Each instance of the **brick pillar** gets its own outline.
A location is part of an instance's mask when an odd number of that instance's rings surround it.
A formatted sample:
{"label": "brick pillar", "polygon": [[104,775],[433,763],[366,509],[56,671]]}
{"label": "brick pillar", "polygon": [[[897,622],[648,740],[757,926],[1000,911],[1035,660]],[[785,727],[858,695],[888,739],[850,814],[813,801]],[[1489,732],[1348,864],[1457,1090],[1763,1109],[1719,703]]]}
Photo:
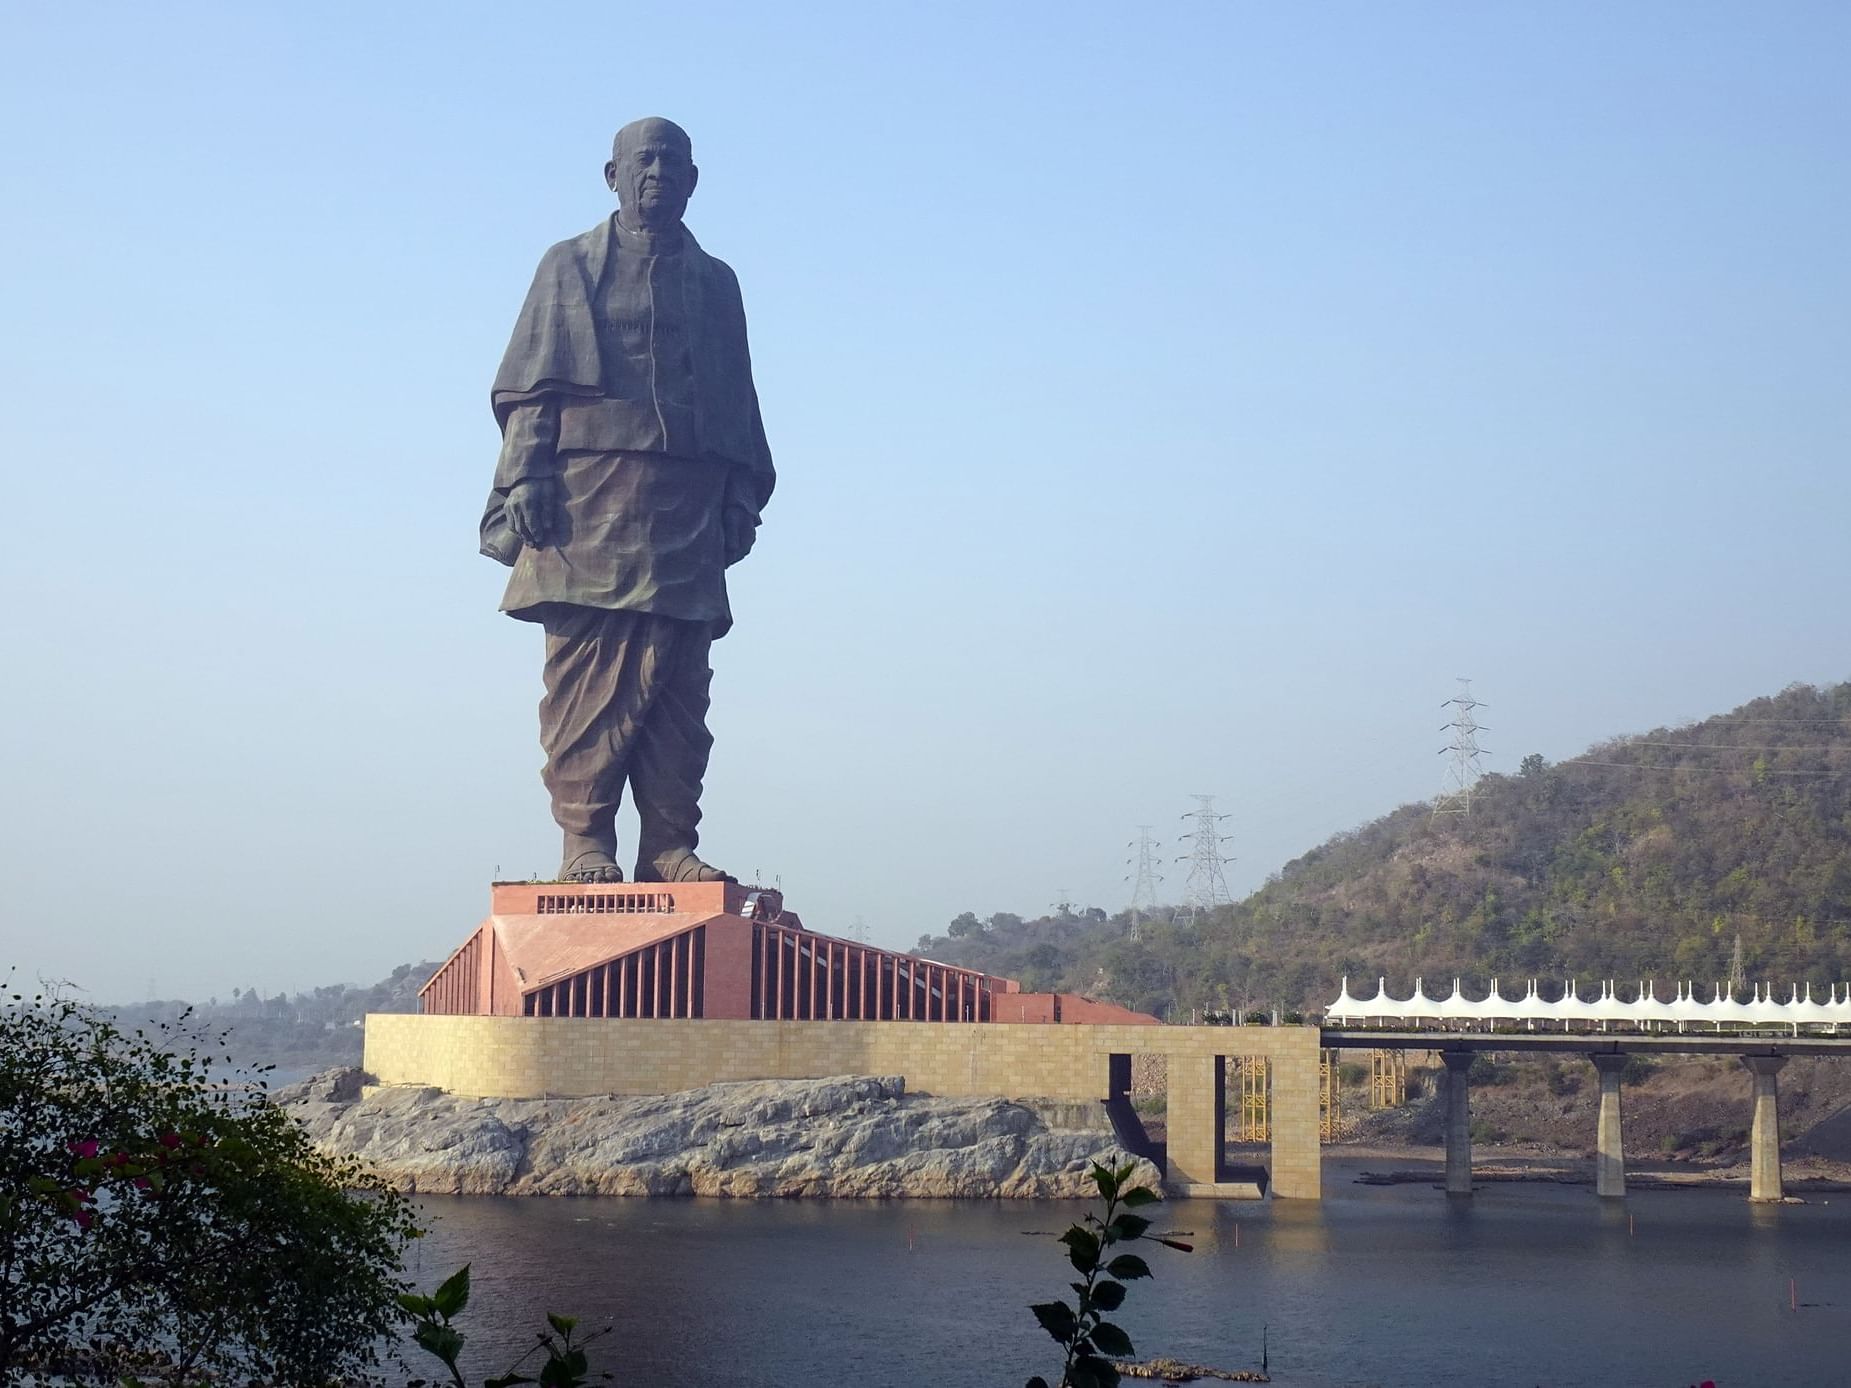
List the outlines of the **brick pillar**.
{"label": "brick pillar", "polygon": [[1473,1052],[1447,1051],[1441,1054],[1446,1070],[1445,1161],[1445,1190],[1448,1195],[1470,1195],[1472,1190],[1470,1113],[1468,1073],[1474,1058]]}
{"label": "brick pillar", "polygon": [[1780,1201],[1784,1196],[1780,1150],[1777,1074],[1787,1061],[1784,1056],[1742,1056],[1753,1077],[1751,1148],[1751,1201]]}
{"label": "brick pillar", "polygon": [[1613,1053],[1596,1053],[1589,1056],[1599,1075],[1599,1099],[1595,1164],[1597,1196],[1611,1198],[1625,1198],[1626,1182],[1623,1142],[1621,1076],[1627,1060],[1626,1056]]}
{"label": "brick pillar", "polygon": [[1174,1185],[1212,1185],[1217,1179],[1222,1151],[1224,1104],[1222,1078],[1224,1071],[1220,1057],[1170,1055],[1168,1062],[1166,1119],[1167,1137],[1167,1182]]}
{"label": "brick pillar", "polygon": [[1321,1194],[1320,1073],[1320,1033],[1316,1027],[1280,1028],[1275,1034],[1291,1040],[1271,1055],[1271,1164],[1269,1189],[1274,1198],[1320,1200]]}

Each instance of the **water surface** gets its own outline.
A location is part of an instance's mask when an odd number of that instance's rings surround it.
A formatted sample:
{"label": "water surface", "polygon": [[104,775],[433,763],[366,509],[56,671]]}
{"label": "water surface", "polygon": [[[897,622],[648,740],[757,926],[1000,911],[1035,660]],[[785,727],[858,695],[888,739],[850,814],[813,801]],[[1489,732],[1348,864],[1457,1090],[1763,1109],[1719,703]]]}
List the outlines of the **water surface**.
{"label": "water surface", "polygon": [[[1137,1284],[1118,1317],[1140,1349],[1228,1368],[1258,1367],[1264,1326],[1275,1383],[1316,1388],[1410,1385],[1687,1385],[1711,1378],[1722,1388],[1851,1383],[1851,1197],[1769,1209],[1722,1191],[1648,1192],[1611,1204],[1575,1187],[1496,1184],[1461,1202],[1425,1186],[1365,1187],[1349,1183],[1355,1165],[1328,1161],[1323,1203],[1186,1201],[1160,1205],[1158,1227],[1191,1231],[1195,1253],[1150,1249],[1156,1280]],[[1024,1308],[1064,1293],[1071,1273],[1052,1237],[1084,1208],[1056,1202],[789,1202],[422,1198],[429,1234],[412,1252],[422,1287],[467,1260],[475,1266],[476,1300],[462,1321],[478,1373],[502,1370],[552,1309],[616,1327],[594,1358],[623,1385],[901,1388],[927,1384],[1019,1387],[1031,1373],[1053,1374],[1053,1347]]]}

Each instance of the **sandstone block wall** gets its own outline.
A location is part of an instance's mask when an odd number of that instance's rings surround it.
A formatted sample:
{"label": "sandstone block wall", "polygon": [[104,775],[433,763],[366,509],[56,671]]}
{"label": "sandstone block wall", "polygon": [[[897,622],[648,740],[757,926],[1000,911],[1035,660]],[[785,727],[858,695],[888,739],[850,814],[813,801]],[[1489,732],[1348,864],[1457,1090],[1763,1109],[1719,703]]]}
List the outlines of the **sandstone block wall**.
{"label": "sandstone block wall", "polygon": [[383,1084],[426,1085],[469,1096],[527,1098],[670,1093],[728,1080],[817,1078],[845,1075],[902,1075],[911,1090],[937,1095],[1098,1101],[1109,1096],[1109,1058],[1113,1053],[1169,1056],[1171,1179],[1195,1184],[1214,1181],[1218,1107],[1212,1095],[1217,1056],[1267,1056],[1273,1063],[1271,1190],[1280,1197],[1318,1198],[1320,1178],[1318,1115],[1318,1032],[1315,1027],[1237,1028],[1064,1024],[755,1021],[710,1019],[645,1020],[372,1014],[366,1019],[365,1068]]}

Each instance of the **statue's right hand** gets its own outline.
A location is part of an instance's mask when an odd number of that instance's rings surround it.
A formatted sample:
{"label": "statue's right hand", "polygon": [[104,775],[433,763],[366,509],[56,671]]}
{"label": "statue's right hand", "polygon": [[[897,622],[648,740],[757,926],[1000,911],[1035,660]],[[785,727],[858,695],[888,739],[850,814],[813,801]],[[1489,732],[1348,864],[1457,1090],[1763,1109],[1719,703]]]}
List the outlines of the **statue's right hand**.
{"label": "statue's right hand", "polygon": [[505,510],[509,526],[517,538],[530,547],[540,549],[551,547],[561,541],[562,519],[558,485],[556,479],[546,476],[527,478],[517,482],[508,494]]}

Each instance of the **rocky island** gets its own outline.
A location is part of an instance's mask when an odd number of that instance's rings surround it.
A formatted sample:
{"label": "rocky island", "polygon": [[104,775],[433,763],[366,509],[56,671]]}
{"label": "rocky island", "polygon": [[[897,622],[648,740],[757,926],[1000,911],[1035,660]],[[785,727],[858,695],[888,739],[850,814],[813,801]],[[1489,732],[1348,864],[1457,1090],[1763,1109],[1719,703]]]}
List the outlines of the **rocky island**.
{"label": "rocky island", "polygon": [[[1090,1198],[1089,1162],[1133,1160],[1118,1147],[1104,1114],[1092,1105],[910,1095],[899,1077],[847,1076],[821,1079],[733,1082],[659,1096],[523,1100],[474,1098],[425,1087],[373,1086],[359,1069],[338,1069],[277,1091],[273,1100],[293,1112],[324,1151],[359,1159],[403,1191],[430,1194],[533,1195],[693,1195],[744,1198]],[[1140,1179],[1157,1185],[1156,1167],[1140,1160]]]}

